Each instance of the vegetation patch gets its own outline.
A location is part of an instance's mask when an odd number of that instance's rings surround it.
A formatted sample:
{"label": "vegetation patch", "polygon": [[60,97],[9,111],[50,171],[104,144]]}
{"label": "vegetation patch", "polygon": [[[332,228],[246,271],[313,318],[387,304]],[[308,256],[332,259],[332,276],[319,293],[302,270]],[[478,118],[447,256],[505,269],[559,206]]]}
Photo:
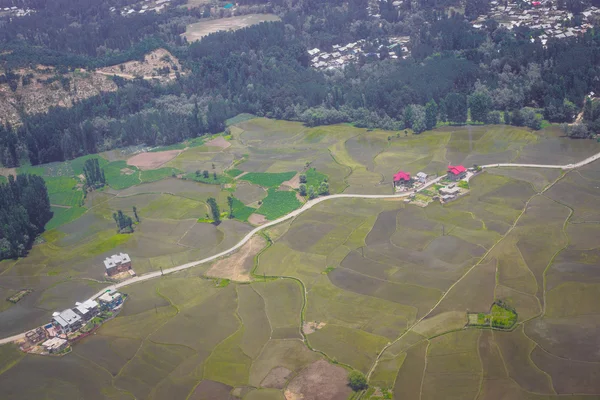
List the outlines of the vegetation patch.
{"label": "vegetation patch", "polygon": [[74,179],[69,177],[46,177],[44,178],[50,199],[50,203],[52,204],[68,206],[81,206],[83,201],[83,191],[77,187],[78,182]]}
{"label": "vegetation patch", "polygon": [[197,171],[185,174],[183,178],[207,184],[213,184],[217,185],[231,183],[232,179],[228,176],[223,174],[218,174],[215,172],[210,172],[207,170],[202,171],[198,170]]}
{"label": "vegetation patch", "polygon": [[296,196],[296,192],[290,191],[279,191],[275,189],[269,189],[267,197],[262,202],[262,204],[256,213],[264,215],[268,220],[274,220],[285,215],[301,206],[300,202]]}
{"label": "vegetation patch", "polygon": [[141,183],[139,171],[137,167],[127,164],[126,161],[121,160],[119,161],[115,161],[108,164],[103,168],[108,185],[114,189],[123,189],[140,184]]}
{"label": "vegetation patch", "polygon": [[256,212],[256,209],[245,205],[237,198],[233,197],[232,216],[233,218],[241,221],[246,222],[252,213]]}
{"label": "vegetation patch", "polygon": [[236,168],[231,168],[233,169],[227,169],[229,170],[225,171],[226,174],[233,178],[242,174],[245,171],[240,170]]}
{"label": "vegetation patch", "polygon": [[183,172],[177,169],[169,167],[164,167],[166,168],[161,168],[153,170],[149,170],[141,171],[140,178],[142,183],[146,183],[158,181],[169,177],[173,177]]}
{"label": "vegetation patch", "polygon": [[279,187],[282,183],[291,179],[296,175],[296,172],[270,173],[262,172],[251,172],[239,178],[241,179],[267,188],[275,188]]}
{"label": "vegetation patch", "polygon": [[471,326],[488,327],[498,329],[507,330],[512,328],[516,324],[518,315],[515,309],[514,309],[501,300],[494,302],[489,313],[468,313],[468,325]]}
{"label": "vegetation patch", "polygon": [[328,180],[328,176],[326,174],[319,172],[314,168],[309,168],[304,174],[306,177],[306,186],[308,187],[312,186],[317,190],[321,184],[323,182]]}

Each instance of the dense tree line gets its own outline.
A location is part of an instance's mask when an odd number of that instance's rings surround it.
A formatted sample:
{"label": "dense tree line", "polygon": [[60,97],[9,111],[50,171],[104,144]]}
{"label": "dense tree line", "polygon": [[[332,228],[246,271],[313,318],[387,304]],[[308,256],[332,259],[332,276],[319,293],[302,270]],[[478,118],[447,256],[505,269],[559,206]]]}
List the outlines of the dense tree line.
{"label": "dense tree line", "polygon": [[84,174],[86,182],[86,186],[89,188],[96,188],[104,186],[106,183],[104,172],[100,167],[99,162],[97,158],[93,158],[85,161],[83,169]]}
{"label": "dense tree line", "polygon": [[15,257],[24,256],[38,234],[43,232],[45,224],[51,219],[50,203],[44,179],[34,175],[19,175],[15,178],[11,174],[7,183],[0,184],[0,260]]}
{"label": "dense tree line", "polygon": [[[105,62],[107,55],[127,57],[139,47],[165,45],[180,59],[188,72],[167,85],[153,85],[140,79],[131,81],[115,78],[119,88],[116,93],[104,94],[77,103],[71,109],[55,108],[45,114],[24,116],[24,124],[16,130],[9,127],[0,129],[0,162],[10,167],[26,156],[34,164],[67,159],[116,147],[137,144],[166,145],[200,135],[222,131],[226,119],[243,112],[269,117],[301,121],[309,125],[350,122],[362,127],[398,130],[409,128],[418,133],[435,126],[437,122],[464,123],[468,120],[480,123],[505,123],[539,129],[542,117],[552,122],[572,122],[589,91],[600,92],[600,33],[593,29],[582,37],[565,40],[550,39],[546,46],[531,39],[527,27],[509,31],[491,20],[483,30],[476,30],[459,15],[447,16],[438,9],[452,2],[426,0],[406,2],[389,19],[375,20],[365,15],[367,2],[362,0],[341,1],[303,0],[292,5],[277,1],[271,3],[275,11],[282,15],[283,22],[263,23],[242,30],[212,34],[188,46],[180,46],[166,34],[160,43],[150,31],[130,36],[112,51],[99,52],[83,45],[74,50],[75,44],[37,43],[44,35],[29,38],[22,54],[33,59],[41,52],[57,55],[56,65],[79,65],[79,57],[90,62]],[[381,55],[381,59],[364,57],[340,70],[322,72],[310,68],[307,48],[318,46],[327,51],[333,43],[342,43],[365,38],[368,48]],[[384,37],[393,34],[410,34],[411,53],[407,59],[385,59],[387,49]],[[146,25],[158,31],[180,32],[185,12],[181,15],[149,16]],[[104,5],[90,5],[77,20],[103,23]],[[600,130],[597,113],[593,110],[584,121],[586,131],[576,129],[576,137]],[[7,29],[8,43],[16,43],[11,35],[16,31],[28,32],[34,28],[20,24]],[[40,30],[53,31],[51,21],[48,28],[42,23]],[[28,47],[40,44],[33,53],[28,53]],[[135,27],[137,23],[129,19],[125,25]],[[472,6],[478,12],[482,4],[475,2]]]}

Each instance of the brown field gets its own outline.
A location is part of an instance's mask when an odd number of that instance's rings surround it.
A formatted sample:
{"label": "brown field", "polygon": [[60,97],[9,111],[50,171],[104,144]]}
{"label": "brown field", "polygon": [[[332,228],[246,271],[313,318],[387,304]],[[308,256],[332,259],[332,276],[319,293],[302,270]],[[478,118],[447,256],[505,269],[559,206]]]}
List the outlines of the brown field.
{"label": "brown field", "polygon": [[347,371],[341,367],[335,366],[323,360],[319,360],[311,364],[299,373],[289,384],[285,392],[285,400],[346,400],[352,391],[347,384]]}
{"label": "brown field", "polygon": [[224,278],[240,282],[246,282],[251,280],[250,273],[254,263],[254,258],[258,253],[266,244],[265,239],[261,236],[255,236],[235,253],[230,256],[216,262],[215,262],[207,272],[206,275],[210,277]]}
{"label": "brown field", "polygon": [[217,137],[205,143],[206,146],[213,147],[217,147],[223,149],[225,149],[231,146],[231,143],[227,141],[224,137],[220,136]]}
{"label": "brown field", "polygon": [[189,42],[199,40],[205,36],[220,31],[232,31],[240,29],[263,22],[281,21],[279,17],[273,14],[250,14],[241,16],[204,21],[197,22],[187,26],[186,28],[186,32],[182,34]]}
{"label": "brown field", "polygon": [[128,164],[136,167],[143,170],[147,170],[156,169],[178,156],[183,150],[167,150],[169,151],[155,152],[146,152],[138,154],[128,159],[127,162]]}
{"label": "brown field", "polygon": [[254,225],[262,225],[266,223],[268,221],[264,215],[254,213],[250,215],[248,219],[248,222]]}
{"label": "brown field", "polygon": [[300,184],[300,174],[296,174],[293,178],[287,181],[282,182],[282,186],[286,186],[293,189],[298,189]]}

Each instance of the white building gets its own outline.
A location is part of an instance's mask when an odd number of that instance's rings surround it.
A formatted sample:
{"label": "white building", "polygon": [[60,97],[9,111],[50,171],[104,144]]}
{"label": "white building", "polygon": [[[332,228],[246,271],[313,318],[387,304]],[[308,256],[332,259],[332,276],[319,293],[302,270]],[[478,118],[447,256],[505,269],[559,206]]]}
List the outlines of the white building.
{"label": "white building", "polygon": [[82,318],[76,313],[71,309],[67,309],[61,312],[57,312],[53,313],[53,320],[54,324],[60,327],[62,331],[67,332],[71,332],[76,330],[80,328],[83,322]]}

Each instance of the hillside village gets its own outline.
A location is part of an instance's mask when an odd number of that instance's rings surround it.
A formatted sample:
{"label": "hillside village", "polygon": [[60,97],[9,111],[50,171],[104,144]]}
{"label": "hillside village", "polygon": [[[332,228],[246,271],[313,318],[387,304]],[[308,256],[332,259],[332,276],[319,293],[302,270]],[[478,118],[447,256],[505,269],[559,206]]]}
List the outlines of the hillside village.
{"label": "hillside village", "polygon": [[581,35],[593,27],[592,21],[600,15],[600,10],[596,7],[591,7],[581,13],[583,18],[580,25],[576,23],[574,14],[565,10],[558,10],[550,0],[545,1],[519,2],[506,2],[492,1],[490,12],[486,15],[481,15],[472,22],[474,28],[482,29],[486,22],[493,19],[503,26],[510,30],[520,27],[527,27],[535,31],[531,40],[540,39],[544,46],[550,38],[564,39]]}
{"label": "hillside village", "polygon": [[384,47],[388,48],[389,58],[396,59],[401,58],[406,59],[409,50],[407,46],[410,40],[410,37],[395,37],[387,39],[391,44],[381,44],[375,47],[369,44],[364,40],[360,40],[342,45],[332,45],[332,52],[323,51],[318,48],[314,48],[308,51],[311,61],[312,67],[319,70],[326,70],[339,69],[351,62],[357,62],[360,56],[380,58],[380,54]]}

